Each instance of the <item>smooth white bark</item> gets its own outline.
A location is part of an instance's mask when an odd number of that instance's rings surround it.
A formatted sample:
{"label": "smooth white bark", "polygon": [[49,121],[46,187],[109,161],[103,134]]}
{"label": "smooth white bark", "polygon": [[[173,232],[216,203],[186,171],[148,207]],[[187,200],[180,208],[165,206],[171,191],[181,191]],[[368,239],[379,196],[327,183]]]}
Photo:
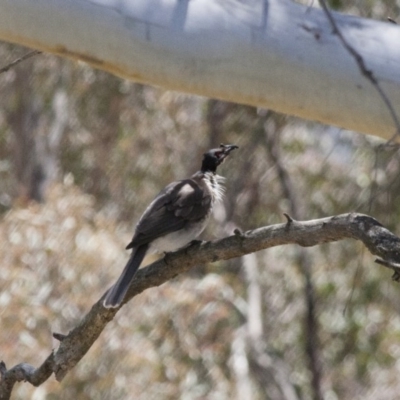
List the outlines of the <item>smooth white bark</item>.
{"label": "smooth white bark", "polygon": [[[0,40],[12,42],[85,61],[94,66],[126,78],[171,89],[269,108],[285,113],[387,138],[394,134],[395,126],[387,108],[373,86],[360,72],[354,60],[338,41],[322,11],[297,5],[286,0],[249,0],[246,4],[237,0],[0,0]],[[347,39],[361,54],[367,65],[375,74],[400,117],[400,27],[392,24],[335,14],[340,28]]]}

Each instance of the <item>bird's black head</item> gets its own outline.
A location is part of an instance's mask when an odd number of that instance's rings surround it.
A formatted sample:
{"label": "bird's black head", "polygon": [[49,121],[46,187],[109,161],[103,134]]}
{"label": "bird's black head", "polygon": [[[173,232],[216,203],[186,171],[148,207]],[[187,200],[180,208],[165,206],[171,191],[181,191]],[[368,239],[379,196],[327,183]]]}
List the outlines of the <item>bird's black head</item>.
{"label": "bird's black head", "polygon": [[204,172],[211,172],[215,173],[217,168],[225,159],[230,153],[232,151],[239,147],[235,145],[227,145],[221,144],[219,148],[212,149],[205,153],[204,154],[201,171]]}

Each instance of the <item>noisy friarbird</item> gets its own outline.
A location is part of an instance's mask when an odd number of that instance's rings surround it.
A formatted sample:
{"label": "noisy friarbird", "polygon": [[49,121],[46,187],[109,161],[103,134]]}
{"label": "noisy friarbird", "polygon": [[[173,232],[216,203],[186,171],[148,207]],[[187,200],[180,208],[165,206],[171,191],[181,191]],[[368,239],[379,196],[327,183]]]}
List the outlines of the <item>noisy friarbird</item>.
{"label": "noisy friarbird", "polygon": [[220,182],[224,179],[216,174],[217,168],[233,150],[238,149],[236,145],[222,145],[218,148],[211,149],[204,154],[200,170],[189,178],[179,181],[173,182],[164,188],[149,205],[137,224],[133,238],[126,248],[132,250],[131,256],[120,277],[106,295],[103,304],[106,308],[115,308],[121,305],[133,279],[146,254],[157,252],[170,252],[178,249],[194,240],[204,229],[216,201],[222,198],[223,188]]}

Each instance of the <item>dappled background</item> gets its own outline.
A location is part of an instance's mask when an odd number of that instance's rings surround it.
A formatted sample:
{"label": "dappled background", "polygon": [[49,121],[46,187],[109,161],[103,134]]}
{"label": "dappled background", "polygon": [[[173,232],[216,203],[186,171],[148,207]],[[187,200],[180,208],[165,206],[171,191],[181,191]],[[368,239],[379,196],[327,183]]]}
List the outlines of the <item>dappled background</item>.
{"label": "dappled background", "polygon": [[[23,361],[38,366],[57,344],[51,333],[70,331],[119,275],[129,255],[123,248],[130,241],[137,219],[158,191],[170,181],[187,177],[199,168],[203,151],[223,143],[234,143],[240,147],[218,171],[226,178],[226,200],[215,209],[214,216],[202,238],[213,239],[231,234],[236,227],[245,230],[284,221],[283,212],[304,220],[353,211],[369,213],[392,230],[400,234],[399,172],[400,160],[394,149],[382,147],[378,139],[280,115],[264,110],[162,90],[128,82],[78,63],[47,55],[38,55],[0,74],[0,358],[10,367]],[[201,265],[165,284],[140,294],[121,310],[77,367],[59,385],[53,377],[37,389],[28,384],[16,384],[14,399],[255,399],[287,400],[306,399],[396,399],[400,390],[400,286],[390,281],[390,271],[376,265],[372,256],[355,241],[345,241],[307,249],[292,246],[278,247],[227,262]],[[398,17],[400,6],[393,1],[333,1],[335,7],[347,6],[345,11],[373,18]],[[0,68],[30,50],[2,43],[0,47]]]}

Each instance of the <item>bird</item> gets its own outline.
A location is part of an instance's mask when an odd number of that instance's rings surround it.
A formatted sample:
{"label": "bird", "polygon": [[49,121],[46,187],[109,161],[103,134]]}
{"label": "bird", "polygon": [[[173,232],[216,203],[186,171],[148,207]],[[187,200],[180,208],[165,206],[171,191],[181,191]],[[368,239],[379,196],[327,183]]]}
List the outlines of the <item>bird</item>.
{"label": "bird", "polygon": [[231,144],[227,145],[221,144],[219,148],[211,149],[203,154],[201,168],[189,178],[173,182],[166,186],[149,205],[137,223],[133,237],[125,249],[132,249],[130,257],[120,277],[105,295],[103,302],[104,308],[118,308],[123,302],[132,281],[146,254],[168,252],[176,250],[183,247],[196,239],[205,228],[215,203],[221,200],[224,190],[222,184],[224,178],[216,174],[217,167],[222,164],[228,155],[239,146]]}

